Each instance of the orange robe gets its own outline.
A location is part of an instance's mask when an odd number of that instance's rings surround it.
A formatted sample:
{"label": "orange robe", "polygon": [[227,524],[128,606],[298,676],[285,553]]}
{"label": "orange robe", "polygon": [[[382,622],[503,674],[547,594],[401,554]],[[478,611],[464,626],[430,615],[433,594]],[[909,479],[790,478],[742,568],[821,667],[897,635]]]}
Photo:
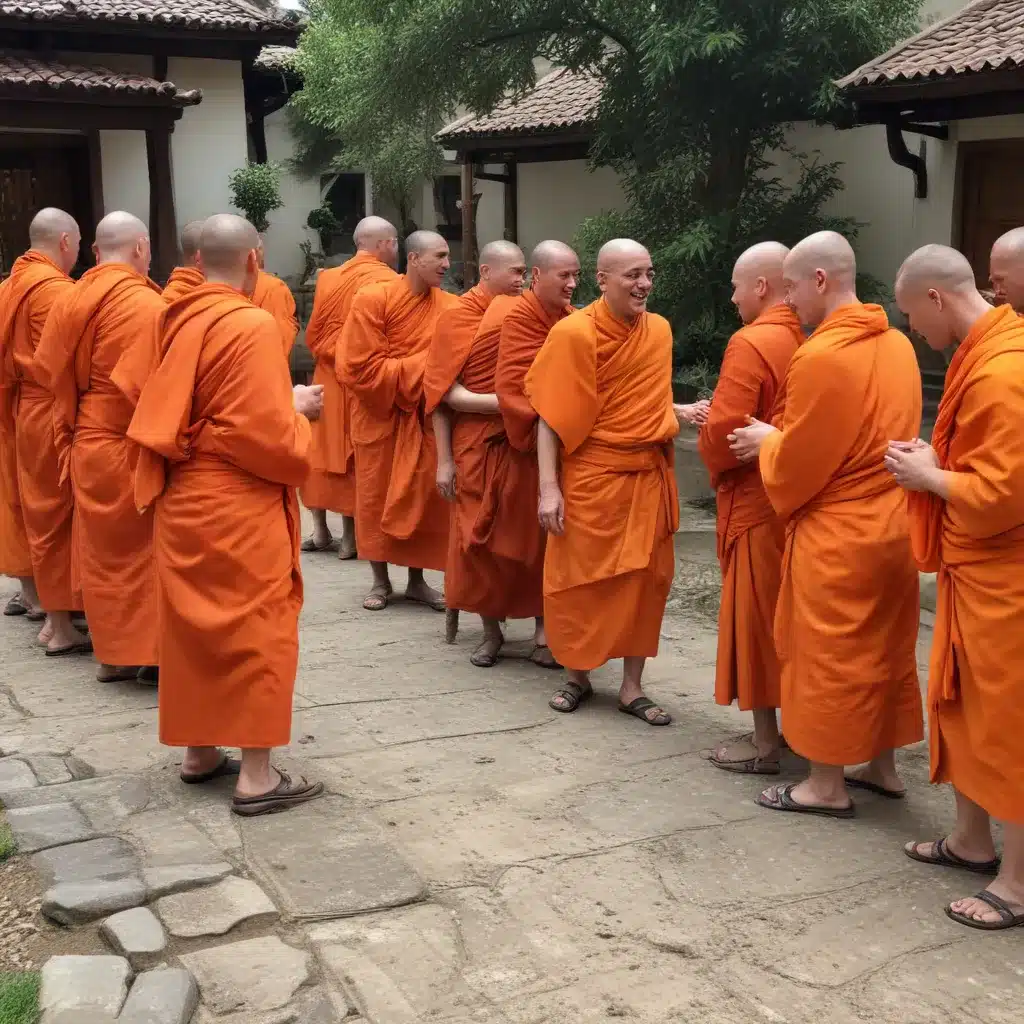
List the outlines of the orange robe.
{"label": "orange robe", "polygon": [[[252,298],[252,303],[271,314],[278,326],[286,358],[290,354],[298,333],[299,325],[296,315],[296,303],[290,288],[279,278],[260,269]],[[289,381],[291,377],[289,369]]]}
{"label": "orange robe", "polygon": [[674,572],[674,534],[678,526],[678,499],[674,469],[674,438],[679,428],[672,406],[672,332],[666,319],[647,312],[630,325],[614,317],[603,298],[554,325],[526,377],[525,392],[538,413],[561,441],[561,485],[565,507],[564,533],[548,536],[544,568],[544,625],[552,655],[565,667],[576,670],[593,670],[614,657],[656,657],[663,615]]}
{"label": "orange robe", "polygon": [[205,282],[204,274],[195,266],[186,266],[173,268],[162,294],[166,303],[170,304]]}
{"label": "orange robe", "polygon": [[288,744],[298,652],[298,619],[303,597],[299,557],[299,509],[295,489],[308,472],[311,435],[308,421],[295,412],[277,325],[238,292],[223,284],[204,284],[168,310],[160,343],[160,362],[144,386],[127,435],[141,447],[135,481],[135,499],[140,510],[155,505],[154,553],[157,581],[160,664],[160,741],[171,746],[203,745],[266,748]]}
{"label": "orange robe", "polygon": [[356,529],[361,558],[417,568],[445,569],[449,526],[449,507],[436,490],[436,443],[423,407],[423,379],[427,355],[438,317],[460,299],[435,287],[425,294],[413,294],[404,275],[393,281],[365,287],[355,296],[341,339],[337,363],[339,379],[348,387],[352,398],[350,409],[357,481]]}
{"label": "orange robe", "polygon": [[911,549],[905,495],[883,465],[889,439],[912,439],[919,432],[922,397],[920,374],[911,342],[889,325],[882,307],[858,304],[840,308],[830,315],[792,357],[786,380],[786,403],[780,430],[768,436],[761,448],[760,466],[764,487],[777,514],[786,521],[786,543],[775,623],[776,648],[781,664],[782,726],[789,746],[809,760],[833,766],[867,762],[884,751],[922,740],[923,722],[915,653],[919,614],[918,574]]}
{"label": "orange robe", "polygon": [[[4,350],[3,387],[12,391],[14,397],[9,414],[13,411],[16,422],[16,453],[20,499],[34,577],[43,607],[50,612],[81,610],[81,595],[75,591],[72,575],[72,541],[73,499],[70,480],[60,478],[54,436],[52,395],[37,381],[33,365],[35,350],[52,307],[75,284],[48,258],[31,250],[16,261],[9,280],[7,298],[0,312],[0,348]],[[9,433],[11,424],[9,419],[5,429]]]}
{"label": "orange robe", "polygon": [[937,604],[928,688],[929,732],[932,782],[948,782],[998,820],[1024,826],[1024,773],[1019,750],[1024,730],[1024,688],[1020,674],[1024,653],[1024,438],[1020,428],[1024,411],[1024,322],[1005,304],[984,315],[960,344],[949,366],[932,442],[942,468],[953,473],[946,502],[932,494],[912,493],[909,498],[913,546],[921,569],[938,572]]}
{"label": "orange robe", "polygon": [[5,304],[10,300],[11,290],[9,280],[0,283],[0,574],[18,578],[30,578],[33,572],[19,494],[14,413],[15,386],[12,373],[5,373],[3,369],[7,357]]}
{"label": "orange robe", "polygon": [[80,588],[96,656],[103,664],[123,666],[157,665],[156,593],[152,559],[153,511],[137,512],[133,494],[133,477],[138,448],[125,436],[135,406],[110,379],[122,355],[137,343],[149,345],[167,308],[156,285],[124,264],[105,263],[90,269],[52,310],[36,352],[34,367],[37,379],[50,390],[54,400],[53,421],[60,479],[70,476],[75,502],[73,545],[76,590]]}
{"label": "orange robe", "polygon": [[356,513],[354,451],[351,434],[348,389],[337,379],[337,351],[342,331],[355,295],[364,286],[394,280],[397,276],[394,270],[370,254],[358,253],[339,267],[323,270],[317,278],[312,314],[306,330],[305,341],[316,362],[312,384],[324,386],[321,417],[313,425],[312,469],[300,492],[304,504],[310,509],[323,509],[350,516]]}
{"label": "orange robe", "polygon": [[785,539],[785,526],[775,514],[763,488],[757,463],[740,464],[731,451],[728,434],[745,424],[747,415],[767,422],[783,412],[778,403],[789,360],[804,337],[797,315],[782,303],[768,309],[733,335],[726,348],[708,419],[699,434],[698,449],[710,475],[717,499],[717,551],[722,573],[722,593],[719,617],[715,701],[722,706],[736,701],[742,711],[780,707],[780,672],[773,634]]}

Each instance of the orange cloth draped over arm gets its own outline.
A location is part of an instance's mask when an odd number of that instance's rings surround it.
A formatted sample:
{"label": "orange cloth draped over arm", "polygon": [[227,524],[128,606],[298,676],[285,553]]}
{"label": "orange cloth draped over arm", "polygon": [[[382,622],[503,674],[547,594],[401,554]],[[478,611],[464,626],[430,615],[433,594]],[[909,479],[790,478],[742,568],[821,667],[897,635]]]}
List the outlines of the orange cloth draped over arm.
{"label": "orange cloth draped over arm", "polygon": [[368,285],[394,280],[397,276],[393,269],[369,254],[359,253],[339,267],[325,270],[318,275],[311,317],[306,329],[305,341],[316,362],[312,384],[324,386],[321,417],[313,425],[312,469],[300,492],[304,503],[308,508],[327,509],[352,517],[355,511],[355,467],[350,421],[350,401],[347,389],[338,379],[336,361],[337,349],[352,301],[359,290]]}
{"label": "orange cloth draped over arm", "polygon": [[303,601],[299,556],[299,512],[295,489],[308,472],[311,434],[308,422],[295,411],[278,329],[272,318],[226,285],[206,284],[169,310],[161,341],[160,362],[143,389],[127,435],[142,447],[136,478],[135,497],[140,508],[155,505],[154,553],[156,562],[160,635],[160,739],[169,746],[220,745],[253,748],[276,747],[288,743],[298,648],[298,616]]}
{"label": "orange cloth draped over arm", "polygon": [[739,464],[729,447],[728,434],[745,424],[748,415],[766,422],[781,411],[778,403],[788,364],[803,337],[798,318],[786,305],[776,305],[735,333],[726,348],[708,419],[699,434],[698,448],[716,490],[718,555],[722,573],[722,595],[719,618],[715,697],[718,704],[727,705],[736,700],[741,710],[779,707],[780,674],[773,633],[785,538],[784,524],[777,518],[764,490],[757,463]]}
{"label": "orange cloth draped over arm", "polygon": [[912,537],[921,568],[938,572],[938,594],[928,686],[929,735],[932,782],[948,782],[1000,821],[1024,825],[1024,773],[1020,769],[1019,738],[1024,732],[1024,695],[1019,668],[1024,656],[1024,630],[1020,624],[1024,607],[1024,433],[1019,429],[1024,413],[1024,323],[1009,306],[1000,306],[981,318],[960,345],[949,366],[932,441],[941,466],[948,472],[949,499],[916,492],[909,495]]}
{"label": "orange cloth draped over arm", "polygon": [[147,346],[167,308],[156,285],[124,264],[103,263],[87,271],[73,290],[51,312],[35,355],[36,377],[52,392],[54,433],[61,478],[70,477],[75,501],[74,558],[76,587],[80,588],[96,656],[101,663],[120,666],[157,665],[156,591],[152,559],[153,512],[138,513],[133,496],[133,477],[138,448],[125,437],[134,406],[111,378],[123,356],[137,346]]}
{"label": "orange cloth draped over arm", "polygon": [[342,336],[338,356],[338,374],[352,394],[351,419],[357,474],[356,529],[362,556],[371,560],[441,570],[445,567],[449,514],[448,506],[435,490],[436,452],[433,435],[423,417],[423,378],[428,352],[438,317],[460,299],[435,288],[424,294],[412,292],[404,275],[392,282],[363,288],[355,297]]}
{"label": "orange cloth draped over arm", "polygon": [[915,649],[919,611],[919,584],[910,544],[905,497],[882,462],[890,439],[911,439],[919,431],[922,395],[919,369],[912,345],[900,332],[891,329],[880,306],[855,304],[837,309],[796,352],[789,365],[782,427],[764,440],[759,459],[764,486],[777,513],[787,520],[787,538],[775,624],[776,649],[782,666],[782,726],[792,749],[813,761],[835,765],[863,764],[888,749],[916,742],[924,736]]}
{"label": "orange cloth draped over arm", "polygon": [[32,577],[32,566],[19,495],[14,414],[16,387],[13,375],[13,358],[8,368],[9,347],[6,343],[9,332],[9,322],[4,313],[11,296],[9,281],[0,283],[0,574],[18,578]]}
{"label": "orange cloth draped over arm", "polygon": [[424,368],[423,389],[425,412],[429,417],[441,404],[446,394],[459,379],[483,317],[493,298],[478,285],[462,295],[457,302],[438,317]]}
{"label": "orange cloth draped over arm", "polygon": [[205,282],[204,274],[195,266],[186,266],[173,269],[162,292],[162,296],[167,304],[172,303]]}
{"label": "orange cloth draped over arm", "polygon": [[674,566],[673,535],[678,526],[678,501],[673,463],[678,424],[672,409],[671,370],[672,336],[667,320],[646,312],[631,325],[617,319],[602,299],[555,324],[526,377],[525,392],[539,415],[561,439],[561,484],[565,502],[565,532],[560,536],[548,536],[544,570],[545,626],[552,653],[565,667],[581,670],[595,669],[612,657],[655,657]]}
{"label": "orange cloth draped over arm", "polygon": [[286,358],[290,355],[299,330],[299,325],[296,315],[296,304],[293,294],[285,282],[273,275],[260,270],[252,298],[254,304],[272,315],[279,328]]}

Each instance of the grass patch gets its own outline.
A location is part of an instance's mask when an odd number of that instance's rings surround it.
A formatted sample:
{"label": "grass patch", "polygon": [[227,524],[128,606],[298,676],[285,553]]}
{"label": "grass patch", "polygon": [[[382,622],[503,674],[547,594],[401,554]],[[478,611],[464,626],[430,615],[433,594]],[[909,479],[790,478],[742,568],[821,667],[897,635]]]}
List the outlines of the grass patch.
{"label": "grass patch", "polygon": [[[0,821],[0,863],[6,862],[9,859],[17,852],[17,847],[10,826],[4,821]],[[0,1024],[3,1024],[2,1018],[0,1018]]]}
{"label": "grass patch", "polygon": [[0,1024],[36,1024],[39,1014],[39,998],[40,976],[35,972],[0,972]]}

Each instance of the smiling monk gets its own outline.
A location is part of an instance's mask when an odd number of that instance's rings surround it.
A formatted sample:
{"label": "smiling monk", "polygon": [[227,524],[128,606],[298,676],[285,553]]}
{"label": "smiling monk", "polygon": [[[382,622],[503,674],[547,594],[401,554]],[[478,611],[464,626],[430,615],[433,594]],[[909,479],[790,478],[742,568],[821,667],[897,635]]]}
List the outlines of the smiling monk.
{"label": "smiling monk", "polygon": [[252,300],[255,305],[271,314],[278,326],[282,341],[285,356],[289,357],[300,327],[296,316],[296,302],[290,289],[284,281],[264,270],[265,256],[263,239],[260,238],[258,247],[259,273],[252,294]]}
{"label": "smiling monk", "polygon": [[444,597],[424,581],[423,569],[444,570],[447,553],[450,510],[436,488],[436,443],[423,411],[423,379],[427,357],[438,317],[460,300],[439,287],[450,264],[448,242],[432,231],[416,231],[406,241],[408,264],[406,273],[394,281],[364,287],[355,297],[341,338],[337,373],[352,395],[351,424],[356,470],[356,528],[361,556],[370,561],[374,582],[362,606],[374,612],[388,607],[393,591],[388,572],[388,563],[409,567],[406,599],[444,612]]}
{"label": "smiling monk", "polygon": [[185,224],[180,236],[180,244],[183,264],[173,269],[162,294],[165,302],[169,304],[203,283],[204,279],[201,271],[197,264],[199,240],[204,222],[200,219]]}
{"label": "smiling monk", "polygon": [[716,767],[739,773],[778,774],[780,770],[780,741],[776,712],[780,702],[780,675],[773,634],[786,528],[775,514],[765,492],[756,462],[740,462],[730,448],[729,435],[752,417],[768,422],[782,415],[781,396],[788,364],[804,335],[797,315],[784,303],[783,261],[790,250],[778,243],[765,242],[748,249],[738,258],[732,274],[733,300],[744,326],[732,336],[726,348],[707,420],[700,432],[698,446],[716,492],[718,556],[722,573],[715,692],[716,703],[727,706],[736,701],[741,710],[753,712],[754,733],[716,748],[710,760]]}
{"label": "smiling monk", "polygon": [[525,393],[538,413],[539,517],[548,534],[544,574],[545,629],[553,656],[568,669],[569,682],[549,703],[556,711],[573,712],[592,692],[589,673],[614,657],[625,659],[618,709],[652,725],[668,725],[672,718],[643,694],[642,677],[646,659],[657,655],[662,619],[674,571],[673,535],[679,524],[673,441],[679,427],[672,400],[672,331],[667,321],[645,309],[653,283],[653,267],[648,250],[633,240],[613,240],[602,247],[598,259],[598,282],[603,298],[555,324],[525,379]]}
{"label": "smiling monk", "polygon": [[[947,906],[946,913],[958,923],[990,931],[1024,925],[1024,775],[1019,748],[1024,731],[1024,687],[1020,667],[1024,659],[1024,431],[1024,323],[1008,305],[992,309],[978,292],[970,264],[959,252],[930,244],[905,260],[896,282],[896,299],[912,325],[934,350],[959,345],[950,363],[930,446],[922,442],[892,445],[885,460],[896,481],[908,490],[914,550],[921,569],[938,573],[938,598],[928,689],[931,781],[952,783],[956,802],[955,826],[943,840],[907,844],[907,856],[925,863],[998,876],[980,892]],[[1004,849],[1001,863],[994,847],[990,817],[1004,822]]]}
{"label": "smiling monk", "polygon": [[354,559],[357,553],[354,525],[356,484],[348,389],[338,380],[337,355],[341,337],[355,294],[365,286],[394,280],[398,251],[396,228],[381,217],[368,217],[358,222],[353,237],[357,254],[340,266],[321,271],[317,278],[312,312],[304,339],[316,362],[312,383],[323,386],[323,414],[313,425],[312,471],[300,491],[303,502],[313,513],[314,533],[302,543],[303,551],[331,551],[336,544],[327,524],[327,509],[343,516],[343,534],[339,547],[339,558]]}
{"label": "smiling monk", "polygon": [[152,559],[153,533],[152,509],[139,514],[133,496],[133,473],[138,451],[125,435],[135,407],[110,379],[119,361],[136,343],[149,344],[167,307],[157,286],[149,280],[150,246],[146,225],[129,213],[113,212],[97,225],[94,247],[97,262],[54,308],[36,351],[34,366],[37,379],[53,394],[53,420],[60,479],[70,478],[75,500],[74,555],[101,682],[136,679],[141,669],[157,665],[156,589]]}
{"label": "smiling monk", "polygon": [[39,638],[49,657],[92,652],[91,642],[72,625],[72,612],[81,610],[81,597],[72,579],[72,540],[73,498],[70,480],[60,477],[54,438],[52,395],[35,377],[33,356],[54,303],[75,286],[68,274],[77,261],[81,235],[74,219],[61,210],[48,208],[37,213],[30,226],[31,249],[14,263],[0,317],[0,349],[4,351],[3,379],[0,384],[17,395],[11,410],[16,416],[16,444],[20,499],[36,585],[48,619]]}
{"label": "smiling monk", "polygon": [[[200,259],[206,282],[170,308],[162,324],[157,367],[144,385],[127,435],[142,447],[135,478],[135,499],[140,510],[155,506],[154,556],[157,576],[160,665],[160,741],[186,749],[181,771],[182,781],[193,784],[238,774],[232,810],[248,817],[285,810],[322,794],[323,785],[292,777],[271,765],[271,748],[289,743],[298,648],[298,618],[303,598],[299,550],[299,509],[295,489],[308,472],[311,437],[308,418],[319,414],[319,388],[290,388],[278,328],[272,317],[247,300],[258,273],[258,234],[243,218],[221,214],[205,222],[200,242]],[[240,747],[241,763],[225,756],[220,746]]]}
{"label": "smiling monk", "polygon": [[[856,295],[856,262],[850,243],[834,232],[819,232],[800,242],[784,260],[786,299],[803,323],[819,325],[793,356],[787,373],[785,410],[779,428],[756,420],[734,432],[734,452],[741,460],[759,455],[762,480],[776,513],[787,522],[787,535],[775,624],[776,649],[781,663],[782,728],[791,748],[811,761],[810,777],[801,783],[767,789],[757,800],[767,809],[850,818],[856,813],[846,785],[898,798],[904,794],[893,750],[923,739],[923,721],[915,652],[919,613],[918,573],[911,550],[905,496],[882,464],[891,437],[910,441],[919,431],[922,396],[919,365],[909,339],[891,327],[881,306],[861,304]],[[865,764],[867,768],[844,779],[844,766]]]}

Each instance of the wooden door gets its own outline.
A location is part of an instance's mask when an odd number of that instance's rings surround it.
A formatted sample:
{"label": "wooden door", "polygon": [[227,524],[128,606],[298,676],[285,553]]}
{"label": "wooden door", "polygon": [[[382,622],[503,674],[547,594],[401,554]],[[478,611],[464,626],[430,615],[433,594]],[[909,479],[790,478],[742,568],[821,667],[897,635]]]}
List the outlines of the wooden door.
{"label": "wooden door", "polygon": [[979,286],[984,289],[989,287],[989,258],[992,245],[999,236],[1012,228],[1024,226],[1024,139],[961,144],[960,187],[961,220],[960,247],[971,263]]}

